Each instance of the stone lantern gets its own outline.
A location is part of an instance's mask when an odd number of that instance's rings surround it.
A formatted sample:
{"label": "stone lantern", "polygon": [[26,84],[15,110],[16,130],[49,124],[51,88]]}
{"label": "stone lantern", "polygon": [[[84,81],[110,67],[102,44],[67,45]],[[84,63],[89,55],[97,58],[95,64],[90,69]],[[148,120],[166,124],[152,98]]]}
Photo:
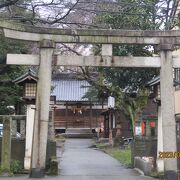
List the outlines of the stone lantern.
{"label": "stone lantern", "polygon": [[28,72],[21,76],[15,80],[13,81],[18,85],[23,87],[23,98],[26,102],[27,106],[26,107],[26,139],[27,139],[25,147],[25,152],[24,165],[24,169],[29,170],[30,170],[31,165],[32,143],[33,134],[34,124],[35,106],[36,92],[37,86],[37,82],[38,78],[36,74],[33,70],[29,69]]}
{"label": "stone lantern", "polygon": [[[26,104],[26,139],[27,139],[25,147],[24,170],[30,170],[31,166],[31,162],[32,146],[32,141],[34,129],[34,120],[36,107],[35,106],[36,96],[37,88],[37,84],[38,78],[36,73],[31,69],[29,69],[27,73],[24,74],[15,80],[13,81],[18,85],[23,87],[23,93],[22,98],[25,100]],[[52,134],[51,135],[51,140],[53,136],[54,138],[54,131],[53,114],[50,113],[50,114],[49,118],[51,119],[49,123],[50,129],[48,133]],[[53,108],[55,108],[56,100],[56,96],[50,96],[50,106]]]}
{"label": "stone lantern", "polygon": [[37,87],[37,82],[38,78],[36,74],[33,70],[29,69],[29,71],[15,80],[13,81],[18,85],[23,87],[23,98],[26,102],[26,104],[35,104],[36,93]]}

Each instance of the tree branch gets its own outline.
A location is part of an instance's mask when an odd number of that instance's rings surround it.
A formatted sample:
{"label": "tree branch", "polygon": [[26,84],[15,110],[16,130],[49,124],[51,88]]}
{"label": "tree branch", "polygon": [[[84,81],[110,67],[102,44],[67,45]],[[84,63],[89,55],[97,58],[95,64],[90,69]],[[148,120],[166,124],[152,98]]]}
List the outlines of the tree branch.
{"label": "tree branch", "polygon": [[20,0],[10,0],[8,1],[3,2],[5,3],[0,3],[0,9],[5,7],[10,6],[15,4]]}

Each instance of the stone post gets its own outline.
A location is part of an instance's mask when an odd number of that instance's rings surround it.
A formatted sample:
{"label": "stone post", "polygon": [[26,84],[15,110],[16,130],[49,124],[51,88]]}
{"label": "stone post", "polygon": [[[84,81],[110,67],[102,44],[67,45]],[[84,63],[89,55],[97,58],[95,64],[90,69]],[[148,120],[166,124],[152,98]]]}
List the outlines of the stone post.
{"label": "stone post", "polygon": [[2,175],[7,176],[11,175],[10,168],[11,152],[11,124],[12,118],[9,116],[4,116],[3,119],[3,132],[2,145],[1,162],[1,167]]}
{"label": "stone post", "polygon": [[49,117],[48,132],[48,140],[54,141],[55,139],[54,123],[54,109],[52,109],[49,113]]}
{"label": "stone post", "polygon": [[24,120],[20,120],[20,133],[22,136],[22,138],[24,138],[26,133],[26,121]]}
{"label": "stone post", "polygon": [[34,117],[35,109],[35,105],[29,105],[28,103],[27,107],[27,111],[26,126],[26,137],[25,152],[24,165],[24,169],[29,170],[30,170],[31,165],[31,161],[32,145],[33,132],[34,122]]}
{"label": "stone post", "polygon": [[49,111],[50,98],[51,82],[51,71],[52,59],[54,44],[54,42],[50,40],[43,40],[40,44],[40,63],[39,72],[38,76],[39,78],[37,86],[36,105],[35,117],[34,128],[33,142],[32,153],[32,160],[30,177],[37,178],[39,178],[44,177],[45,173],[45,164],[46,158],[47,140],[48,131]]}
{"label": "stone post", "polygon": [[[177,151],[176,132],[175,109],[174,90],[173,83],[173,79],[172,56],[173,46],[171,43],[163,41],[160,45],[161,69],[160,72],[160,91],[161,101],[162,121],[162,125],[163,131],[162,129],[163,137],[163,151],[166,152],[175,152]],[[168,180],[177,179],[177,159],[175,158],[165,158],[164,161],[164,165],[165,179]]]}
{"label": "stone post", "polygon": [[16,137],[17,129],[17,120],[12,120],[12,137]]}

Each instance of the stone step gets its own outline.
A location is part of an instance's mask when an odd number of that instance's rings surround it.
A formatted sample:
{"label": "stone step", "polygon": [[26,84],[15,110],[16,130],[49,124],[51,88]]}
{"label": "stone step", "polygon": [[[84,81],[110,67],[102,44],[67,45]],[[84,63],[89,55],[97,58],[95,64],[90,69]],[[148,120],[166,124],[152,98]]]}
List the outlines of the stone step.
{"label": "stone step", "polygon": [[92,133],[92,130],[89,128],[67,128],[66,131],[66,133],[84,133],[84,134],[88,133]]}
{"label": "stone step", "polygon": [[92,130],[89,128],[67,128],[66,131],[65,136],[69,138],[92,138],[93,136]]}
{"label": "stone step", "polygon": [[93,133],[89,134],[81,134],[75,133],[73,134],[65,134],[65,137],[70,138],[93,138],[94,137]]}

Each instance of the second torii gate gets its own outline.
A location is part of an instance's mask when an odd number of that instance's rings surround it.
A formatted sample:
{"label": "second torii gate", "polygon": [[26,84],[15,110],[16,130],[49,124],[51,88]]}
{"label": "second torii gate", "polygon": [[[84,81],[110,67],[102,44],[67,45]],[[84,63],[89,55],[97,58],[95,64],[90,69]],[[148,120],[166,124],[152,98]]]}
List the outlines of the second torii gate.
{"label": "second torii gate", "polygon": [[[30,177],[44,177],[47,138],[49,107],[49,101],[51,81],[51,65],[76,66],[96,66],[119,67],[130,67],[153,68],[160,68],[162,113],[163,125],[163,151],[168,152],[176,152],[177,148],[176,141],[176,130],[174,97],[173,76],[173,68],[180,67],[180,59],[171,55],[175,45],[180,45],[180,31],[140,31],[118,30],[90,30],[78,29],[74,30],[70,29],[61,29],[41,28],[11,23],[0,21],[0,28],[5,37],[15,39],[27,41],[39,42],[40,46],[40,51],[39,55],[30,55],[8,54],[7,57],[7,64],[30,65],[39,65],[39,77],[37,91],[36,104],[35,121],[33,141],[32,166]],[[53,52],[56,43],[79,43],[102,44],[102,56],[67,56],[55,55]],[[160,57],[124,57],[112,56],[112,44],[134,44],[155,45],[159,45]],[[177,179],[177,159],[164,159],[165,169],[165,176],[167,180]]]}

